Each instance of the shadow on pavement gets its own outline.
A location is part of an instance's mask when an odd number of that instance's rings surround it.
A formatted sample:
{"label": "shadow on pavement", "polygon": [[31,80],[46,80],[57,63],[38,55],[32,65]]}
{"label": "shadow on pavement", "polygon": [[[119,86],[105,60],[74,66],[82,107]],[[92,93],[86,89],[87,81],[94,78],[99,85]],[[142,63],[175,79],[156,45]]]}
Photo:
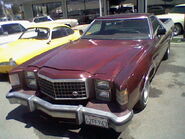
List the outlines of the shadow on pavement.
{"label": "shadow on pavement", "polygon": [[0,72],[0,82],[9,82],[9,79],[8,74],[1,74]]}
{"label": "shadow on pavement", "polygon": [[61,123],[59,119],[55,119],[50,117],[39,111],[31,112],[29,112],[27,108],[23,106],[19,106],[7,114],[6,120],[16,120],[18,121],[26,124],[25,128],[29,128],[32,127],[34,128],[37,135],[39,136],[40,132],[46,135],[58,137],[65,137],[71,139],[116,139],[118,138],[120,134],[112,130],[103,129],[95,127],[85,126],[82,125],[81,127],[76,125]]}

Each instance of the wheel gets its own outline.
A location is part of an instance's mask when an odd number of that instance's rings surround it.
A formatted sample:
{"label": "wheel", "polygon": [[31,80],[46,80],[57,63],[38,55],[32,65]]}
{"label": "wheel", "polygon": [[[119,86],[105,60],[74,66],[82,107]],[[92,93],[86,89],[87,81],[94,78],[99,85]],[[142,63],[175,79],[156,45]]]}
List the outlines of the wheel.
{"label": "wheel", "polygon": [[164,55],[163,60],[167,60],[169,58],[170,52],[170,40],[168,43],[168,47]]}
{"label": "wheel", "polygon": [[146,106],[148,101],[150,89],[150,81],[148,77],[147,77],[143,88],[141,94],[141,96],[139,100],[135,106],[134,109],[137,111],[142,111]]}
{"label": "wheel", "polygon": [[175,24],[173,32],[174,34],[174,36],[180,35],[182,32],[182,26],[179,24]]}

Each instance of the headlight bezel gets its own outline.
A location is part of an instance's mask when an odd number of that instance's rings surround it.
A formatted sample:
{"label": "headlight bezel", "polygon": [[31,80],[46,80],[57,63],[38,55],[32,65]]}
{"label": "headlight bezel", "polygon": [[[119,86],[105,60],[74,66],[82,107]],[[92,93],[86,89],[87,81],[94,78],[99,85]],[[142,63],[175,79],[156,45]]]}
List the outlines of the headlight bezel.
{"label": "headlight bezel", "polygon": [[97,79],[97,81],[96,79],[94,83],[95,85],[96,98],[97,100],[106,101],[111,101],[112,100],[112,96],[111,83],[110,82],[105,80],[101,80]]}
{"label": "headlight bezel", "polygon": [[36,90],[37,88],[37,80],[36,73],[33,71],[25,71],[24,74],[25,79],[26,83],[26,85],[28,88]]}

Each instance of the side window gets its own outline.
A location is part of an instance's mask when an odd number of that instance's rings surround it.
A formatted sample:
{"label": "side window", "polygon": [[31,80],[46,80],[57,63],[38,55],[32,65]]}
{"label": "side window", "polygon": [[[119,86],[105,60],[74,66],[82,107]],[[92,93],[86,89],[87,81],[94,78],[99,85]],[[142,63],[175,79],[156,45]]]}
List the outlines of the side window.
{"label": "side window", "polygon": [[69,35],[73,34],[74,32],[72,29],[65,27],[66,31],[68,34]]}
{"label": "side window", "polygon": [[159,27],[161,27],[161,25],[158,20],[154,17],[151,17],[151,20],[154,33],[158,30]]}
{"label": "side window", "polygon": [[63,27],[57,27],[53,29],[52,34],[52,39],[55,39],[67,36],[68,35],[65,28]]}

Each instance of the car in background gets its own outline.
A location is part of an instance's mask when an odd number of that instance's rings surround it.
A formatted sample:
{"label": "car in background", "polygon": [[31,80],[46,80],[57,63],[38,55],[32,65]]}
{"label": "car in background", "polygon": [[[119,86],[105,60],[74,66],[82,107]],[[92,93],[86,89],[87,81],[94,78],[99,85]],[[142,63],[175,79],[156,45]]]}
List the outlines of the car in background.
{"label": "car in background", "polygon": [[30,25],[30,22],[28,21],[2,21],[4,22],[0,22],[0,45],[4,44],[17,40],[20,36],[22,32],[26,30],[26,27],[27,29]]}
{"label": "car in background", "polygon": [[161,19],[164,18],[164,19],[167,18],[171,18],[173,21],[175,25],[174,30],[174,35],[178,35],[183,33],[184,29],[184,19],[185,21],[184,17],[185,19],[184,13],[185,15],[185,4],[178,4],[180,5],[176,5],[173,9],[172,7],[172,10],[167,14],[158,15],[157,17]]}
{"label": "car in background", "polygon": [[0,17],[0,21],[8,21],[8,18],[6,17]]}
{"label": "car in background", "polygon": [[30,27],[24,32],[23,33],[18,40],[7,44],[3,45],[0,46],[0,73],[6,73],[10,71],[10,70],[18,65],[19,65],[42,53],[70,42],[79,39],[82,33],[78,30],[73,30],[67,26],[56,23],[51,24],[49,23],[39,23]]}
{"label": "car in background", "polygon": [[136,11],[133,4],[129,3],[127,4],[113,5],[110,7],[110,12],[111,14],[122,13],[132,13],[136,12]]}
{"label": "car in background", "polygon": [[164,7],[156,5],[150,5],[152,6],[148,6],[148,13],[152,13],[156,15],[163,14],[165,13],[165,11]]}
{"label": "car in background", "polygon": [[41,17],[37,17],[33,18],[33,22],[37,23],[49,21],[55,22],[67,25],[70,27],[73,27],[79,25],[78,20],[76,19],[59,19],[55,20],[53,19],[49,16],[39,16]]}

